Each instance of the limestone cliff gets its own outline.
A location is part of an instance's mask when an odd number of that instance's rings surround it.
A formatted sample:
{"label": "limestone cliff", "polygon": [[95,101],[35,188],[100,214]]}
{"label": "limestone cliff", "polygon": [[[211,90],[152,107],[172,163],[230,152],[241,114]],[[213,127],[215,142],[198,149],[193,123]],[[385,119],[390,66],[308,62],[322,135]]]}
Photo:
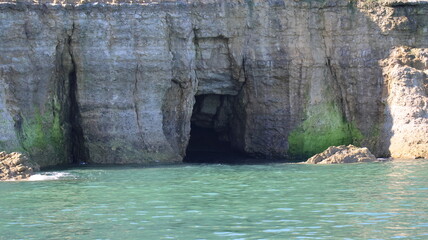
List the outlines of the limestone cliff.
{"label": "limestone cliff", "polygon": [[[132,3],[82,3],[63,1],[28,3],[24,1],[0,3],[0,150],[26,151],[43,166],[82,161],[97,163],[164,163],[181,161],[185,154],[192,124],[201,126],[207,124],[234,148],[251,155],[268,157],[301,158],[320,152],[332,145],[355,144],[368,147],[376,156],[427,157],[426,142],[427,117],[426,90],[426,62],[413,64],[418,80],[400,80],[402,75],[388,72],[400,67],[406,68],[412,60],[397,63],[395,67],[385,62],[397,47],[421,49],[428,47],[428,5],[426,1],[377,3],[340,0],[275,0],[213,1],[138,1]],[[410,118],[405,130],[398,130],[407,120],[397,107],[397,100],[407,98],[420,99],[408,109],[417,109],[419,116]],[[401,133],[406,135],[406,148],[400,148]],[[404,84],[404,92],[391,87],[395,84]],[[417,150],[407,154],[414,144],[419,144]],[[195,96],[203,100],[195,105]],[[421,134],[410,134],[420,128]]]}

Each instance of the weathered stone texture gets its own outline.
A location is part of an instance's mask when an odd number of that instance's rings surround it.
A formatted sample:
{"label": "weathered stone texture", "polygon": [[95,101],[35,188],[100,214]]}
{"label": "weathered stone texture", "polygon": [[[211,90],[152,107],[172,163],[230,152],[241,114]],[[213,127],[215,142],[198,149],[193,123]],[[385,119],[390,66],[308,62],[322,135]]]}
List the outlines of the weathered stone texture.
{"label": "weathered stone texture", "polygon": [[359,148],[352,145],[345,146],[344,144],[340,146],[332,146],[327,149],[321,153],[315,155],[306,161],[306,163],[313,164],[334,164],[349,163],[353,163],[372,162],[377,161],[376,157],[366,148]]}
{"label": "weathered stone texture", "polygon": [[385,112],[387,116],[384,132],[386,136],[388,148],[392,157],[397,158],[428,158],[428,48],[420,48],[398,47],[391,51],[390,57],[382,61],[385,80],[386,80],[384,99],[386,106]]}
{"label": "weathered stone texture", "polygon": [[332,145],[358,143],[368,147],[378,156],[389,156],[389,146],[382,144],[385,124],[389,124],[382,95],[385,85],[380,60],[387,58],[391,49],[396,46],[408,46],[414,48],[426,48],[428,44],[428,9],[426,4],[400,4],[392,6],[378,6],[372,11],[362,5],[342,0],[310,1],[203,1],[171,3],[110,5],[98,4],[68,5],[67,6],[0,3],[0,131],[0,147],[7,150],[24,149],[44,166],[81,160],[97,163],[145,163],[182,161],[189,138],[191,118],[195,95],[219,94],[229,96],[228,105],[233,113],[230,117],[230,140],[233,147],[256,156],[301,158],[320,152]]}
{"label": "weathered stone texture", "polygon": [[0,181],[20,180],[24,180],[28,178],[36,171],[40,171],[38,164],[33,163],[28,160],[27,156],[20,153],[14,152],[9,154],[5,152],[0,152]]}

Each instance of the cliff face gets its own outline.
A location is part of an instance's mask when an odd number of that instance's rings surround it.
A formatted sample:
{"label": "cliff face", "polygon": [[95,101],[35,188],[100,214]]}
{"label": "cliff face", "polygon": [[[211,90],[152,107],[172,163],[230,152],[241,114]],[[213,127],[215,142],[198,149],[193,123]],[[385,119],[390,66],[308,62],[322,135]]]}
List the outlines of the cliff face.
{"label": "cliff face", "polygon": [[[5,150],[25,150],[43,166],[78,161],[101,163],[145,163],[182,161],[189,140],[191,125],[209,126],[235,149],[258,156],[300,158],[323,151],[329,146],[352,143],[368,147],[377,156],[427,157],[427,70],[426,49],[428,45],[428,4],[397,2],[372,7],[342,0],[310,1],[214,1],[208,2],[110,5],[98,4],[70,5],[34,5],[22,3],[0,3],[0,149]],[[403,55],[406,60],[394,65],[388,62],[400,46],[418,49],[417,61],[410,55]],[[396,103],[409,98],[409,108],[419,112],[417,116],[403,114]],[[400,148],[401,133],[406,135],[406,148]],[[413,66],[415,73],[407,73],[407,66]]]}

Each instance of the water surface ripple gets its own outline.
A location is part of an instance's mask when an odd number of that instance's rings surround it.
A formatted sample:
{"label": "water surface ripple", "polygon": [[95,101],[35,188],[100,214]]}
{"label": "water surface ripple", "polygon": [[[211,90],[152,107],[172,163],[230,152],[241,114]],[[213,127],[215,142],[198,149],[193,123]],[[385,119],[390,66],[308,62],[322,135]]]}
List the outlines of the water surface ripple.
{"label": "water surface ripple", "polygon": [[[428,160],[412,161],[324,166],[295,164],[249,165],[234,166],[224,165],[188,165],[147,168],[121,167],[88,168],[76,169],[44,174],[61,176],[57,181],[0,182],[0,239],[193,239],[428,239]],[[39,176],[36,180],[44,179]]]}

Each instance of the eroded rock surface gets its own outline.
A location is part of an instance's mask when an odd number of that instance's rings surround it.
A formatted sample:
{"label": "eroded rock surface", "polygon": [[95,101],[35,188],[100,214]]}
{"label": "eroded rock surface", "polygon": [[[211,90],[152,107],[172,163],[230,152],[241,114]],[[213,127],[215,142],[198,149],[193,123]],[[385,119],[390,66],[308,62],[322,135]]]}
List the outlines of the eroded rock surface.
{"label": "eroded rock surface", "polygon": [[390,56],[386,59],[382,61],[384,76],[386,81],[385,90],[385,100],[387,107],[385,111],[387,117],[386,118],[385,130],[390,153],[393,158],[428,158],[428,48],[397,47],[392,50]]}
{"label": "eroded rock surface", "polygon": [[40,171],[38,164],[30,162],[28,158],[24,155],[20,153],[14,152],[9,154],[5,152],[0,152],[0,181],[11,180],[24,180],[28,178],[36,171]]}
{"label": "eroded rock surface", "polygon": [[375,156],[366,148],[362,148],[356,147],[352,145],[345,146],[344,144],[340,146],[332,146],[323,152],[315,155],[306,161],[306,163],[313,164],[330,164],[349,163],[372,162],[377,160]]}

